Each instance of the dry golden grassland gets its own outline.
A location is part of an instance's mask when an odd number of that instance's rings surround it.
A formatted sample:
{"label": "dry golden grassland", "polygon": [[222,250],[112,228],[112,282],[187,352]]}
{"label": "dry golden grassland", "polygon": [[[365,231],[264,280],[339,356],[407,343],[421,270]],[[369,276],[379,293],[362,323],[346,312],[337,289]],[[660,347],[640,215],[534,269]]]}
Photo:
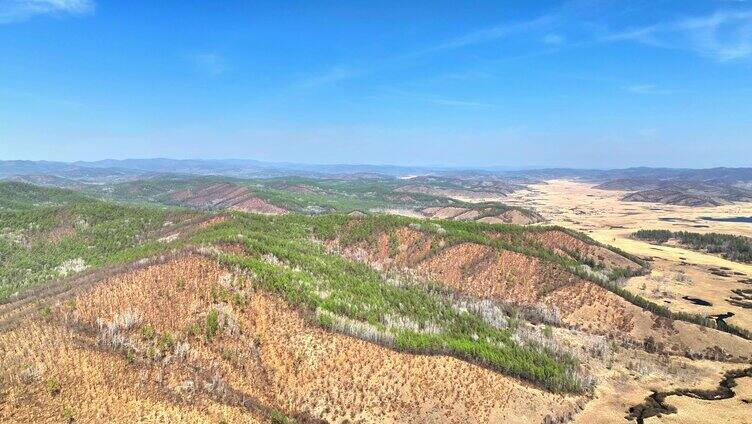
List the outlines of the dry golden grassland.
{"label": "dry golden grassland", "polygon": [[[582,231],[598,241],[612,245],[633,254],[652,259],[650,274],[627,279],[624,287],[632,292],[675,311],[711,315],[733,312],[734,316],[725,321],[746,329],[752,329],[752,310],[736,306],[726,301],[734,295],[732,291],[750,287],[742,281],[752,277],[752,266],[727,260],[718,256],[669,245],[657,246],[631,237],[632,232],[642,229],[667,229],[672,231],[711,232],[752,236],[752,225],[745,223],[721,222],[703,220],[699,217],[748,216],[752,205],[740,203],[715,207],[691,207],[620,201],[625,192],[594,189],[593,185],[576,181],[552,180],[509,195],[505,201],[510,204],[533,208],[552,223]],[[707,401],[677,396],[669,397],[667,403],[677,406],[679,413],[649,418],[644,422],[669,422],[696,423],[707,422],[709,413],[720,422],[750,422],[748,402],[752,394],[749,389],[750,378],[739,380],[736,397],[721,401]],[[622,384],[609,383],[598,386],[596,398],[578,418],[580,422],[602,421],[602,403],[617,403],[631,396]],[[712,378],[697,381],[686,387],[700,387],[707,383],[710,390],[718,383],[727,366],[716,362],[692,361],[693,366],[701,365]],[[683,328],[686,324],[675,322],[679,337],[689,343],[697,343],[696,335],[688,335]],[[683,298],[685,296],[709,301],[713,306],[697,305]],[[666,390],[666,383],[659,380],[653,386],[653,390]],[[707,342],[716,338],[706,333],[700,336]]]}

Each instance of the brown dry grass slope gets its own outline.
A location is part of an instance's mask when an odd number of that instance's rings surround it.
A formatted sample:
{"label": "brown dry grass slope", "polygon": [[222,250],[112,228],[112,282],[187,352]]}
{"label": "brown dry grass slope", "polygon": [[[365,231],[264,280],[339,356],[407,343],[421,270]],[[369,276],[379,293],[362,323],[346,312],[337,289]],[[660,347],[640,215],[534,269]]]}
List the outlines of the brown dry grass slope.
{"label": "brown dry grass slope", "polygon": [[232,274],[208,257],[187,253],[163,262],[115,275],[38,315],[26,317],[14,329],[0,333],[0,368],[2,372],[0,422],[58,422],[72,418],[79,422],[266,422],[279,412],[301,421],[368,422],[542,422],[546,417],[563,418],[572,416],[584,402],[584,397],[552,394],[497,373],[453,358],[399,353],[371,343],[327,331],[306,321],[302,314],[277,297],[255,289],[252,276]]}

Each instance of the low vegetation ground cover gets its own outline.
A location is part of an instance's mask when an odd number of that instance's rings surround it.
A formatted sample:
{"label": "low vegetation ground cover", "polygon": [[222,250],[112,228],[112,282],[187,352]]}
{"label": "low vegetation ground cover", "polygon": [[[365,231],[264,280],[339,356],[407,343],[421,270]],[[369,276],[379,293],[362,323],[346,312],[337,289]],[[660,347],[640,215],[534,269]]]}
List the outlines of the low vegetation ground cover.
{"label": "low vegetation ground cover", "polygon": [[192,217],[197,217],[198,213],[172,209],[126,206],[93,200],[66,190],[39,188],[22,184],[2,184],[0,186],[0,203],[9,206],[0,210],[0,300],[22,289],[40,284],[56,278],[65,277],[90,268],[95,268],[114,263],[125,263],[164,249],[167,243],[150,234]]}
{"label": "low vegetation ground cover", "polygon": [[19,182],[0,182],[0,211],[4,210],[19,209],[28,209],[45,205],[59,205],[88,200],[86,196],[70,190],[54,188],[47,188]]}

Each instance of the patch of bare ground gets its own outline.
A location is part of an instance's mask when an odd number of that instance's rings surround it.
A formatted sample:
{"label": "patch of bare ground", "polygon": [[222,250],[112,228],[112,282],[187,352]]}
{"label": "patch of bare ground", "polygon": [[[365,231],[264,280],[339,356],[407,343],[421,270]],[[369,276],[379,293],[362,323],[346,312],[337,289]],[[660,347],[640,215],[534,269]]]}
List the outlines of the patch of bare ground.
{"label": "patch of bare ground", "polygon": [[166,261],[114,275],[41,314],[25,317],[16,328],[0,333],[0,422],[62,421],[70,418],[80,422],[129,422],[146,421],[191,422],[265,422],[277,411],[301,421],[356,422],[529,422],[569,419],[582,407],[584,397],[553,394],[473,364],[445,356],[424,356],[396,352],[372,343],[328,331],[310,323],[305,312],[297,310],[279,298],[254,288],[252,276],[231,274],[213,259],[188,252]]}
{"label": "patch of bare ground", "polygon": [[459,220],[470,221],[475,220],[479,217],[481,213],[479,211],[475,210],[468,210],[454,217],[455,220]]}
{"label": "patch of bare ground", "polygon": [[250,197],[252,198],[247,198],[232,205],[229,209],[232,210],[246,212],[251,212],[275,215],[285,213],[286,210],[257,197]]}
{"label": "patch of bare ground", "polygon": [[48,232],[42,236],[44,239],[49,241],[53,243],[58,243],[65,238],[70,236],[74,236],[77,232],[76,228],[70,223],[66,222],[65,224],[59,225],[53,228]]}
{"label": "patch of bare ground", "polygon": [[563,231],[555,230],[531,233],[530,237],[538,241],[545,247],[565,256],[574,256],[587,259],[609,268],[620,268],[632,270],[640,269],[640,265],[625,257],[605,247],[583,241]]}
{"label": "patch of bare ground", "polygon": [[468,209],[460,207],[456,207],[446,206],[448,207],[432,208],[423,211],[427,213],[432,213],[431,217],[441,219],[451,219],[464,213],[468,211]]}
{"label": "patch of bare ground", "polygon": [[525,225],[534,223],[539,222],[543,220],[538,217],[532,217],[522,213],[518,210],[511,209],[497,216],[493,216],[479,219],[479,222],[492,223],[490,224],[499,223],[507,223],[521,225]]}
{"label": "patch of bare ground", "polygon": [[492,209],[483,207],[473,208],[454,206],[445,206],[443,207],[431,207],[423,209],[421,213],[426,217],[437,219],[447,219],[465,221],[474,221],[491,224],[509,224],[526,225],[536,223],[542,221],[542,218],[533,212],[524,213],[516,209],[510,209],[492,216]]}
{"label": "patch of bare ground", "polygon": [[205,220],[199,224],[199,228],[204,229],[214,225],[216,225],[227,221],[230,218],[226,215],[218,215],[216,216],[215,216]]}
{"label": "patch of bare ground", "polygon": [[295,193],[302,194],[316,194],[317,190],[310,186],[299,184],[282,184],[275,187],[277,189]]}
{"label": "patch of bare ground", "polygon": [[415,185],[405,185],[394,190],[395,192],[414,193],[427,194],[452,198],[460,200],[475,201],[482,201],[486,199],[497,199],[506,195],[504,192],[496,192],[477,190],[444,188]]}
{"label": "patch of bare ground", "polygon": [[212,248],[216,249],[220,252],[226,254],[241,256],[247,255],[247,250],[245,246],[241,243],[223,243],[212,246]]}
{"label": "patch of bare ground", "polygon": [[286,213],[285,209],[272,204],[256,196],[246,187],[227,182],[206,185],[191,189],[175,192],[170,195],[171,201],[181,205],[190,206],[199,208],[218,209],[222,209],[269,214],[277,214]]}

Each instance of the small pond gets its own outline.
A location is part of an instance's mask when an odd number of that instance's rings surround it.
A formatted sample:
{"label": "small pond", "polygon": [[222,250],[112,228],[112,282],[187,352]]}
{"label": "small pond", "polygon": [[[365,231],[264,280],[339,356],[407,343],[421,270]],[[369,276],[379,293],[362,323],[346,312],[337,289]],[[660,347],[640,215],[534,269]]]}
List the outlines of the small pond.
{"label": "small pond", "polygon": [[747,217],[741,216],[736,217],[701,217],[699,218],[706,221],[727,222],[735,222],[748,223],[752,223],[752,216]]}

